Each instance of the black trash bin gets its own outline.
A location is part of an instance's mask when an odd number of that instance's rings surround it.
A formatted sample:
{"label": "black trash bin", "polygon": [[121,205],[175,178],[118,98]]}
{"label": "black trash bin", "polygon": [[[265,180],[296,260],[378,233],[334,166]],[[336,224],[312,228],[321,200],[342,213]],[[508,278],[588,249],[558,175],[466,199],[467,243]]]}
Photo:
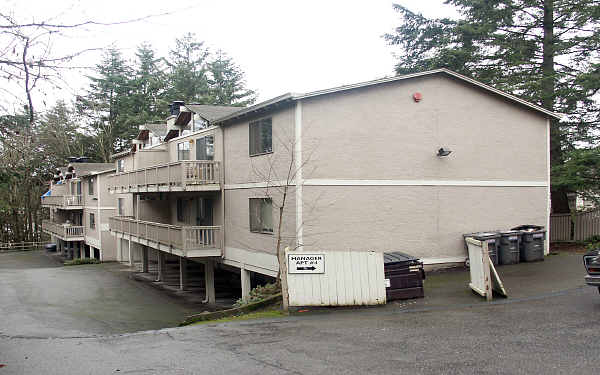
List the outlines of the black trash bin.
{"label": "black trash bin", "polygon": [[386,285],[386,297],[387,301],[424,297],[423,282],[425,275],[423,268],[423,263],[418,259],[410,255],[399,252],[386,252],[384,255],[384,270]]}
{"label": "black trash bin", "polygon": [[520,251],[521,231],[512,230],[510,231],[500,231],[499,234],[501,235],[500,239],[500,243],[498,247],[498,256],[500,265],[506,265],[515,264],[519,263],[520,259]]}
{"label": "black trash bin", "polygon": [[[488,253],[491,260],[494,265],[498,265],[498,248],[501,236],[498,232],[476,232],[478,233],[463,234],[463,238],[471,237],[476,240],[480,241],[484,241],[488,243]],[[466,247],[466,241],[465,244]]]}
{"label": "black trash bin", "polygon": [[520,261],[526,262],[543,261],[544,259],[544,244],[546,233],[546,231],[543,226],[533,225],[521,225],[511,229],[521,231],[520,254]]}

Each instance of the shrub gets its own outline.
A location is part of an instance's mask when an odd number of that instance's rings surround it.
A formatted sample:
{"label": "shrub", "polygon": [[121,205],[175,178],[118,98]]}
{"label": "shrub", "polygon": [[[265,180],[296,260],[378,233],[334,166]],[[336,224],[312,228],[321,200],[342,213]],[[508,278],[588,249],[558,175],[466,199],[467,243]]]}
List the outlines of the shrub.
{"label": "shrub", "polygon": [[67,266],[81,265],[88,264],[98,264],[101,262],[97,259],[93,258],[79,258],[77,259],[69,260],[64,262],[64,265]]}
{"label": "shrub", "polygon": [[250,303],[258,302],[281,292],[281,288],[279,283],[269,283],[262,286],[258,286],[250,291],[249,298],[245,301],[239,298],[234,305],[234,307],[240,307]]}

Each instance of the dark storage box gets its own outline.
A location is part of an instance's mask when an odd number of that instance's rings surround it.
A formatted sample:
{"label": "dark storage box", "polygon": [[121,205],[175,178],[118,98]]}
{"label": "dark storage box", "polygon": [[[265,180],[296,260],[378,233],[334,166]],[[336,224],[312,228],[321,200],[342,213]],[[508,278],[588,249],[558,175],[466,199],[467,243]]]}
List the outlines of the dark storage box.
{"label": "dark storage box", "polygon": [[[498,265],[498,248],[501,236],[498,232],[476,232],[478,233],[463,234],[463,238],[471,237],[472,238],[479,241],[484,241],[488,243],[488,253],[491,260],[494,265]],[[467,246],[465,241],[465,247]]]}
{"label": "dark storage box", "polygon": [[400,252],[389,252],[384,254],[384,271],[386,282],[386,299],[389,301],[401,299],[420,298],[424,297],[423,282],[425,276],[422,263],[416,258]]}
{"label": "dark storage box", "polygon": [[517,264],[520,260],[520,250],[521,232],[514,230],[512,231],[500,231],[499,234],[501,235],[499,244],[498,248],[498,252],[499,264],[502,265]]}
{"label": "dark storage box", "polygon": [[513,230],[517,230],[521,232],[520,252],[520,261],[528,262],[539,261],[544,261],[544,244],[546,233],[546,231],[543,226],[531,225],[522,225],[511,229]]}

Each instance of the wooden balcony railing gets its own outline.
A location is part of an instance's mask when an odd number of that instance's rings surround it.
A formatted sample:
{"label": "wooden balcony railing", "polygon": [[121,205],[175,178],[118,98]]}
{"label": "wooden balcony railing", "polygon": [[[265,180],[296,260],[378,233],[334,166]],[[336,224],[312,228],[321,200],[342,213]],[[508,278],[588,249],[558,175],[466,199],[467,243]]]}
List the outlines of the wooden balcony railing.
{"label": "wooden balcony railing", "polygon": [[114,174],[108,180],[108,188],[112,191],[123,192],[146,191],[166,191],[197,190],[201,187],[210,187],[214,190],[219,190],[220,178],[220,166],[218,161],[201,161],[182,161],[148,167]]}
{"label": "wooden balcony railing", "polygon": [[109,218],[109,227],[112,232],[120,233],[134,236],[141,240],[154,243],[158,246],[162,245],[171,248],[180,250],[187,256],[185,253],[195,250],[214,250],[218,249],[220,254],[221,244],[220,226],[180,226],[137,220],[131,217],[118,216]]}
{"label": "wooden balcony railing", "polygon": [[54,206],[69,207],[82,206],[83,202],[82,195],[72,195],[54,196],[49,196],[41,197],[42,201],[42,205],[47,206]]}
{"label": "wooden balcony railing", "polygon": [[84,236],[84,226],[75,226],[64,224],[56,223],[49,220],[43,220],[42,225],[42,229],[45,231],[55,235],[62,239],[80,238]]}

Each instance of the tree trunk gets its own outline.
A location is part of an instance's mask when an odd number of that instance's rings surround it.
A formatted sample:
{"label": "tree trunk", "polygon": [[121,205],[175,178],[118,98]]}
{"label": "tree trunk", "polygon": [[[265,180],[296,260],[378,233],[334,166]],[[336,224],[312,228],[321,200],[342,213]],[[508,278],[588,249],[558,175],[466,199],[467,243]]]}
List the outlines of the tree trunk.
{"label": "tree trunk", "polygon": [[[543,37],[542,86],[542,103],[543,107],[549,110],[554,110],[555,94],[555,84],[556,84],[554,59],[555,55],[554,46],[554,0],[544,0],[544,14],[543,27],[544,33]],[[550,129],[550,156],[551,166],[559,165],[563,163],[563,158],[561,144],[561,135],[558,120],[551,118]],[[553,213],[569,213],[570,211],[568,203],[567,192],[559,189],[554,189],[551,184],[551,201]]]}

